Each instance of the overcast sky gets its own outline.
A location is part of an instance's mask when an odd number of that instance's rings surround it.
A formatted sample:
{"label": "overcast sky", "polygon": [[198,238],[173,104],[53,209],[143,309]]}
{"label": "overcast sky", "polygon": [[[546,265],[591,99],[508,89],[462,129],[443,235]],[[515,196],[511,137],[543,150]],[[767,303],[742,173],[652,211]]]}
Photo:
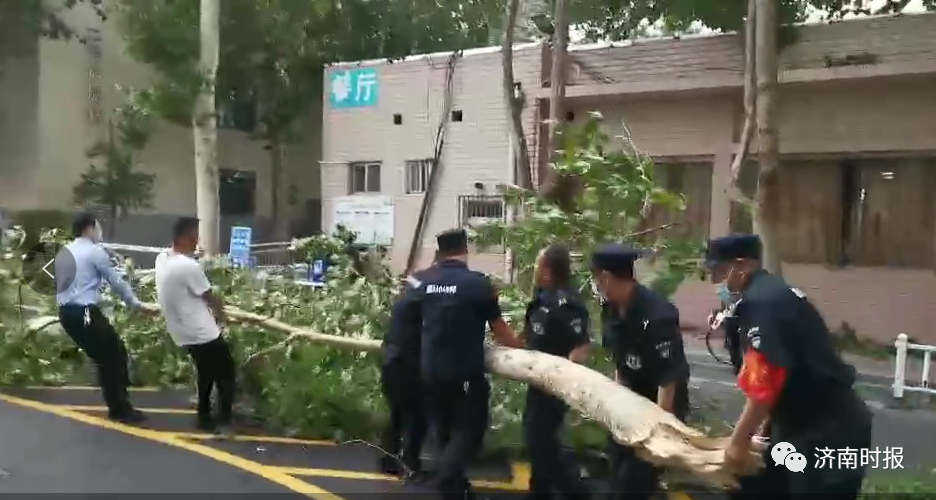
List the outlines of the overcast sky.
{"label": "overcast sky", "polygon": [[[904,12],[909,13],[922,12],[925,10],[922,4],[922,0],[912,0],[905,9]],[[867,8],[873,11],[885,4],[886,0],[871,0],[866,2]],[[816,11],[811,13],[807,19],[807,22],[820,22],[822,19],[822,12]],[[570,32],[570,37],[573,42],[581,41],[583,37],[583,33],[579,32],[573,28]],[[648,33],[652,36],[659,36],[663,33],[658,29],[648,28]],[[712,31],[700,25],[699,24],[698,29],[700,33],[704,33]],[[848,19],[854,17],[852,14],[845,18]]]}

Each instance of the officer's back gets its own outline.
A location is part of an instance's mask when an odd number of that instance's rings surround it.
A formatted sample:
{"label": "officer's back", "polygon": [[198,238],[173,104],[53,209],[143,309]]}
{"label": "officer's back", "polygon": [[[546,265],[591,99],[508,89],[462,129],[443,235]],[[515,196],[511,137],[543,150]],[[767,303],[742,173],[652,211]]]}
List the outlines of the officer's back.
{"label": "officer's back", "polygon": [[487,322],[495,316],[500,317],[495,292],[486,276],[481,273],[469,269],[464,261],[456,259],[443,259],[436,266],[419,275],[423,329],[422,368],[424,375],[441,380],[466,380],[484,374],[484,340]]}
{"label": "officer's back", "polygon": [[391,310],[389,326],[382,343],[383,359],[384,365],[418,370],[420,346],[421,325],[417,317],[411,313],[405,295],[401,293],[394,301]]}
{"label": "officer's back", "polygon": [[[850,394],[856,378],[854,368],[842,361],[833,344],[833,336],[816,308],[800,290],[791,287],[782,278],[760,270],[752,281],[737,306],[737,315],[742,318],[750,314],[755,315],[768,308],[774,316],[781,332],[782,352],[789,367],[787,371],[789,378],[776,406],[780,413],[775,419],[794,425],[805,425],[816,416],[818,408],[842,404]],[[744,343],[748,346],[753,342],[760,342],[760,331],[740,331]]]}

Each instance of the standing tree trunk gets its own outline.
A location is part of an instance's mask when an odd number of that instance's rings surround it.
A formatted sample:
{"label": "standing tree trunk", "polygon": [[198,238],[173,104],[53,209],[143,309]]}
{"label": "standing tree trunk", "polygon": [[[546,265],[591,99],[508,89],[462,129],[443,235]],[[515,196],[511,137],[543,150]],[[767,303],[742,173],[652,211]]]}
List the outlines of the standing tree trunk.
{"label": "standing tree trunk", "polygon": [[564,122],[564,102],[566,86],[566,72],[565,72],[568,47],[568,9],[565,0],[555,0],[554,25],[554,31],[552,47],[552,59],[550,77],[549,122],[548,127],[549,131],[547,153],[550,160],[558,146],[556,135],[558,130]]}
{"label": "standing tree trunk", "polygon": [[195,102],[193,118],[193,138],[194,142],[197,215],[200,221],[199,228],[199,240],[205,255],[216,255],[219,251],[219,221],[220,217],[219,176],[217,161],[217,129],[215,103],[215,80],[217,72],[219,56],[219,34],[220,0],[200,0],[200,52],[199,67],[205,82],[198,95]]}
{"label": "standing tree trunk", "polygon": [[[744,37],[745,62],[744,63],[743,126],[735,154],[730,167],[730,178],[727,192],[731,200],[752,209],[751,203],[741,189],[739,180],[745,161],[756,125],[756,76],[755,72],[756,62],[756,0],[748,0]],[[729,220],[729,228],[733,221]]]}
{"label": "standing tree trunk", "polygon": [[273,236],[276,241],[285,241],[289,236],[289,231],[288,188],[289,182],[285,181],[284,170],[286,166],[286,148],[279,136],[273,136],[270,141],[271,193],[271,220],[273,228]]}
{"label": "standing tree trunk", "polygon": [[514,33],[520,6],[520,0],[510,0],[506,9],[502,49],[502,90],[505,108],[510,126],[510,138],[513,148],[513,159],[517,182],[522,189],[534,189],[527,141],[523,130],[522,117],[522,109],[524,104],[523,91],[517,92],[514,85],[513,56]]}
{"label": "standing tree trunk", "polygon": [[759,170],[756,199],[756,210],[754,216],[754,230],[761,236],[763,243],[763,265],[769,271],[779,275],[781,271],[781,259],[778,246],[779,203],[779,139],[775,121],[775,94],[778,83],[778,25],[776,0],[756,0],[756,66],[757,96],[756,103],[759,146]]}

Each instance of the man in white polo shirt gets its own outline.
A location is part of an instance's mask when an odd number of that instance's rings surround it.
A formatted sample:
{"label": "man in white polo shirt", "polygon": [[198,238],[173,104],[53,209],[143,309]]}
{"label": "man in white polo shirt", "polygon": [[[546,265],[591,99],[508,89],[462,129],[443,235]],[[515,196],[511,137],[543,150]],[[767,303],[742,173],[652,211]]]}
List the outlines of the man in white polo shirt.
{"label": "man in white polo shirt", "polygon": [[[229,433],[235,388],[235,364],[228,345],[222,336],[220,325],[225,319],[222,301],[212,291],[211,286],[199,263],[192,257],[198,244],[198,218],[182,217],[173,226],[173,247],[157,257],[155,268],[156,274],[157,298],[166,320],[168,330],[175,343],[189,352],[196,367],[198,399],[197,423],[198,429]],[[219,406],[216,421],[212,416],[211,393],[214,386],[218,389]]]}

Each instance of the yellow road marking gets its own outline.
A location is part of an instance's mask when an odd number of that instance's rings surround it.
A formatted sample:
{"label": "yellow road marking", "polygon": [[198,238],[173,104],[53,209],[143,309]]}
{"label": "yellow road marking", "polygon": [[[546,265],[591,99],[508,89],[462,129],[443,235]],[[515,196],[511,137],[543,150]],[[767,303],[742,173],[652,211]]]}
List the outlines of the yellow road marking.
{"label": "yellow road marking", "polygon": [[[290,467],[269,467],[283,473],[296,476],[326,477],[331,478],[357,480],[384,481],[399,481],[399,477],[384,474],[341,470],[329,469],[306,468]],[[527,486],[525,483],[522,488],[517,488],[512,482],[477,480],[472,480],[471,484],[477,487],[511,491],[527,491]]]}
{"label": "yellow road marking", "polygon": [[682,492],[667,492],[667,497],[668,495],[669,500],[692,500],[692,497],[686,493]]}
{"label": "yellow road marking", "polygon": [[[84,405],[53,404],[49,406],[53,406],[67,410],[93,412],[105,412],[109,410],[106,406]],[[137,408],[144,413],[161,414],[196,414],[196,410],[192,409],[168,408]]]}
{"label": "yellow road marking", "polygon": [[[338,445],[332,441],[303,439],[278,436],[252,435],[237,435],[232,437],[223,438],[223,440],[229,440],[247,442],[291,444],[313,446],[333,447]],[[167,433],[183,439],[204,440],[221,440],[216,434],[201,433],[172,432]]]}
{"label": "yellow road marking", "polygon": [[[51,390],[72,391],[99,390],[99,387],[95,386],[67,386],[69,385],[61,386],[38,386],[34,385],[32,386],[26,386],[25,389],[36,390]],[[128,390],[132,392],[160,392],[162,389],[158,387],[142,386],[140,387],[128,387]]]}
{"label": "yellow road marking", "polygon": [[69,419],[100,428],[112,430],[143,439],[160,443],[204,456],[256,475],[298,493],[303,494],[316,500],[345,500],[339,496],[303,480],[293,477],[282,471],[205,445],[190,442],[163,432],[129,426],[65,408],[36,401],[0,394],[0,401]]}
{"label": "yellow road marking", "polygon": [[511,468],[512,484],[515,489],[523,491],[528,488],[530,479],[530,466],[528,463],[520,462],[511,462]]}

